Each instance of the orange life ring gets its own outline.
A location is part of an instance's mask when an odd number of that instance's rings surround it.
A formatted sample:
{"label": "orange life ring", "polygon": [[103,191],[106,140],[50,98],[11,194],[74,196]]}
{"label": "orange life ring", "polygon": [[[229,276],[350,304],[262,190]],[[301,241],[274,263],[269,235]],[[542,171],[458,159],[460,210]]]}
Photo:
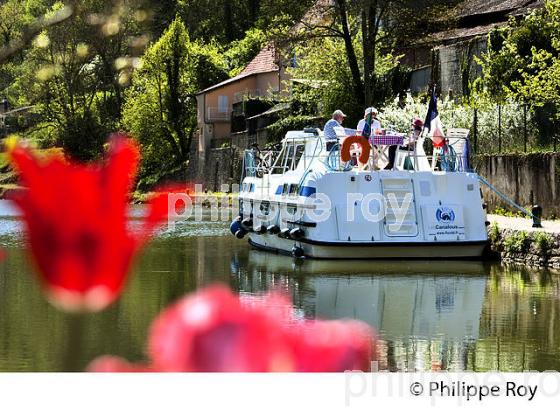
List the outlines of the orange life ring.
{"label": "orange life ring", "polygon": [[346,138],[342,144],[341,153],[341,160],[344,162],[349,162],[351,159],[351,155],[350,150],[352,145],[356,144],[360,145],[361,149],[361,153],[358,161],[362,164],[367,164],[369,160],[371,151],[371,147],[367,139],[362,136],[352,136]]}

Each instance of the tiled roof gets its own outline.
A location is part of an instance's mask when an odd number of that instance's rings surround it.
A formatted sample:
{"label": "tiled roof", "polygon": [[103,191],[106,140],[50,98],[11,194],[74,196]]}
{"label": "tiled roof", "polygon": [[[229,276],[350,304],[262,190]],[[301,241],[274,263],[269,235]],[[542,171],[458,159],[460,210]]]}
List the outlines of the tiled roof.
{"label": "tiled roof", "polygon": [[521,8],[517,9],[511,13],[510,14],[514,16],[519,16],[526,15],[535,10],[535,9],[542,8],[544,4],[543,0],[533,0],[527,5]]}
{"label": "tiled roof", "polygon": [[457,9],[458,11],[458,17],[461,18],[497,13],[502,13],[505,15],[515,11],[515,10],[526,7],[530,4],[536,2],[533,0],[466,0],[459,5]]}
{"label": "tiled roof", "polygon": [[497,23],[493,23],[488,25],[473,27],[475,28],[459,28],[446,31],[442,32],[435,33],[428,38],[428,42],[433,42],[437,43],[446,42],[452,42],[455,40],[465,40],[470,38],[479,36],[487,34],[495,28],[502,26],[506,24],[506,22],[501,22]]}
{"label": "tiled roof", "polygon": [[202,94],[221,87],[235,82],[250,76],[262,73],[275,72],[279,70],[277,62],[276,50],[272,42],[263,47],[259,53],[243,70],[243,71],[236,76],[198,92],[197,94]]}
{"label": "tiled roof", "polygon": [[245,76],[254,74],[270,72],[279,70],[277,62],[276,50],[273,44],[270,43],[263,47],[259,53],[245,68],[238,76]]}

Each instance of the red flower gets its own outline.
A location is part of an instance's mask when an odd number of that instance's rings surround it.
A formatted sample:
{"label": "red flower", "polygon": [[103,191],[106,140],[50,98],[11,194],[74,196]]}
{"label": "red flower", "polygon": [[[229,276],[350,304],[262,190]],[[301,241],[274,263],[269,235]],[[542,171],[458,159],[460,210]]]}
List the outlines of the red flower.
{"label": "red flower", "polygon": [[259,299],[242,300],[224,287],[216,286],[186,297],[160,314],[153,324],[150,335],[148,352],[152,362],[146,366],[136,366],[114,357],[101,357],[89,366],[90,371],[133,371],[141,370],[183,372],[207,372],[230,371],[246,372],[291,371],[308,372],[312,371],[337,372],[348,370],[368,370],[372,356],[373,330],[364,324],[354,321],[314,321],[301,319],[296,316],[288,300],[277,294],[271,294]]}
{"label": "red flower", "polygon": [[139,154],[136,144],[122,135],[116,135],[111,141],[107,158],[104,163],[89,165],[69,163],[59,156],[51,155],[40,159],[28,148],[17,144],[10,152],[11,160],[20,175],[20,181],[26,188],[11,197],[22,211],[27,230],[29,245],[47,294],[53,303],[66,309],[95,311],[105,308],[117,298],[122,290],[134,255],[167,215],[167,198],[161,194],[155,196],[148,206],[149,211],[141,226],[133,232],[128,225],[128,194],[136,174]]}

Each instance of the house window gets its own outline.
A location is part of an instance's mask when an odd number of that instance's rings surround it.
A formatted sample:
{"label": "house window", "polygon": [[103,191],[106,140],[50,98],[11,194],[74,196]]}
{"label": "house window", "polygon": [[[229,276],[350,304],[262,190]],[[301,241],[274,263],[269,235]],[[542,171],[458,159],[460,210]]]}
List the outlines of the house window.
{"label": "house window", "polygon": [[228,103],[228,96],[221,96],[221,94],[218,98],[218,112],[221,113],[227,113],[229,104]]}

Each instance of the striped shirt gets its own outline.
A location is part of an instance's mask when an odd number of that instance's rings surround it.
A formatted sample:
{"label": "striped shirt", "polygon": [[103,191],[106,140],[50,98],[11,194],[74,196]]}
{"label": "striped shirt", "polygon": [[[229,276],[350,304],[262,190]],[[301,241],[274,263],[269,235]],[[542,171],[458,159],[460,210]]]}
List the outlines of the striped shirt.
{"label": "striped shirt", "polygon": [[337,136],[335,130],[336,127],[341,127],[341,124],[337,121],[334,119],[328,120],[324,127],[324,136],[326,140],[336,140]]}

